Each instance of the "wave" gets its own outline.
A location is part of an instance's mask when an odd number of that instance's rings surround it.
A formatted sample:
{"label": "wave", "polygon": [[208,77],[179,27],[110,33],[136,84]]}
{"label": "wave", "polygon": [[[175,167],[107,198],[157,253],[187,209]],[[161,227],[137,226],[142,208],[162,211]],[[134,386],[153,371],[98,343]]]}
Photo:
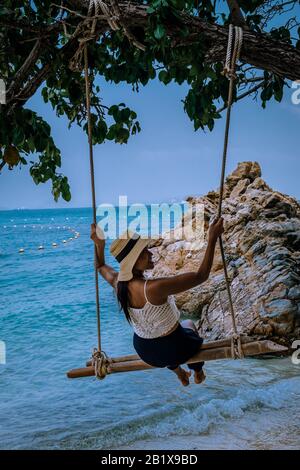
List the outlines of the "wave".
{"label": "wave", "polygon": [[136,442],[145,440],[166,439],[173,436],[200,436],[212,432],[216,427],[240,418],[247,418],[247,413],[251,414],[251,420],[253,420],[252,413],[261,414],[270,410],[276,410],[291,409],[293,404],[296,408],[300,397],[300,377],[293,377],[272,384],[266,387],[252,389],[248,386],[239,390],[236,395],[226,398],[214,398],[204,404],[202,396],[198,403],[194,402],[180,410],[171,410],[153,412],[147,416],[132,419],[124,423],[102,430],[101,433],[95,432],[84,436],[79,432],[62,440],[58,444],[59,448],[88,449],[109,449],[132,444]]}

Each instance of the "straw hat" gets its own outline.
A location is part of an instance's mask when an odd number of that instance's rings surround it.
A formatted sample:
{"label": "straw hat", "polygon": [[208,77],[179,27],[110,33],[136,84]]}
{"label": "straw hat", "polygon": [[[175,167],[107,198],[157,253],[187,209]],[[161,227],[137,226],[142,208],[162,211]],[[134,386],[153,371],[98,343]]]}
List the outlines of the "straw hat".
{"label": "straw hat", "polygon": [[121,234],[120,237],[113,241],[110,247],[110,252],[120,264],[120,270],[118,276],[118,281],[128,281],[133,278],[132,270],[140,254],[147,245],[154,240],[147,238],[143,238],[136,232],[129,230],[127,230]]}

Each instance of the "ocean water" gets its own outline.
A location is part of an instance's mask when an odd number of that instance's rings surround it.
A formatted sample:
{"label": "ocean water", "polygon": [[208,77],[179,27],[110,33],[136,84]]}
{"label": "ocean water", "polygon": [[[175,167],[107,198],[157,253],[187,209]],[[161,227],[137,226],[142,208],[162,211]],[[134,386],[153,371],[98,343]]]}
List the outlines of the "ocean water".
{"label": "ocean water", "polygon": [[[290,358],[250,359],[239,361],[216,361],[206,365],[207,379],[205,384],[182,387],[175,375],[167,369],[112,375],[101,381],[94,378],[67,379],[66,371],[71,368],[83,366],[97,342],[94,299],[93,248],[89,238],[91,211],[87,209],[15,211],[0,212],[0,290],[1,294],[0,315],[0,340],[6,343],[6,364],[0,364],[0,449],[91,449],[148,448],[251,448],[268,449],[275,448],[300,449],[300,366],[293,365]],[[134,353],[131,328],[118,308],[112,289],[100,278],[100,288],[102,327],[102,348],[109,355]],[[81,235],[63,245],[62,241],[73,237],[76,230]],[[112,264],[108,242],[106,249],[108,262]],[[24,248],[25,252],[19,255],[19,248]],[[41,244],[45,250],[37,250]]]}

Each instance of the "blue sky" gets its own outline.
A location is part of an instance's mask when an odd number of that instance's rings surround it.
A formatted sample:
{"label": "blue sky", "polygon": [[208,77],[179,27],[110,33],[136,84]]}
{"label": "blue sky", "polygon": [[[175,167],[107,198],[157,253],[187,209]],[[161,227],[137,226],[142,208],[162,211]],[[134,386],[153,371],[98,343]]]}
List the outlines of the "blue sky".
{"label": "blue sky", "polygon": [[[133,92],[130,85],[102,83],[101,94],[106,105],[124,102],[137,112],[142,129],[141,133],[131,137],[127,145],[107,143],[95,147],[95,171],[98,203],[117,203],[119,195],[127,195],[129,203],[168,202],[173,199],[180,200],[189,195],[201,195],[218,187],[219,183],[225,118],[217,121],[213,132],[193,131],[193,124],[184,112],[182,100],[189,88],[185,85],[170,84],[166,86],[155,80],[145,87],[141,87],[139,93]],[[287,89],[282,103],[269,102],[265,110],[251,98],[237,103],[233,109],[227,168],[227,174],[235,168],[238,162],[247,160],[258,161],[262,169],[262,176],[272,188],[300,199],[299,177],[300,173],[299,141],[300,105],[291,104],[292,89]],[[54,203],[49,184],[35,186],[26,167],[12,171],[4,170],[0,176],[0,209],[31,208],[82,207],[91,205],[87,138],[81,129],[75,126],[68,131],[66,120],[57,117],[49,104],[44,104],[39,92],[30,102],[30,106],[45,118],[51,125],[54,138],[62,153],[62,172],[69,177],[72,193],[71,203],[61,201]]]}

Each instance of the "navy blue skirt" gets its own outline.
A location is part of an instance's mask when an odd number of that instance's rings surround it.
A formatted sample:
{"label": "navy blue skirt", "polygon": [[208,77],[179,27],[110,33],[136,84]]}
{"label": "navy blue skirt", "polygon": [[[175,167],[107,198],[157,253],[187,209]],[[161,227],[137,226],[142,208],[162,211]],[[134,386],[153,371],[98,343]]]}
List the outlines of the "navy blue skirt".
{"label": "navy blue skirt", "polygon": [[[197,332],[190,328],[183,327],[180,323],[177,328],[170,334],[156,338],[141,338],[135,332],[133,338],[133,346],[137,353],[143,361],[152,366],[162,368],[166,367],[170,369],[175,369],[181,364],[185,363],[200,350],[203,343],[203,338],[200,337]],[[204,362],[198,362],[193,364],[189,364],[188,367],[193,370],[201,370],[203,366]]]}

